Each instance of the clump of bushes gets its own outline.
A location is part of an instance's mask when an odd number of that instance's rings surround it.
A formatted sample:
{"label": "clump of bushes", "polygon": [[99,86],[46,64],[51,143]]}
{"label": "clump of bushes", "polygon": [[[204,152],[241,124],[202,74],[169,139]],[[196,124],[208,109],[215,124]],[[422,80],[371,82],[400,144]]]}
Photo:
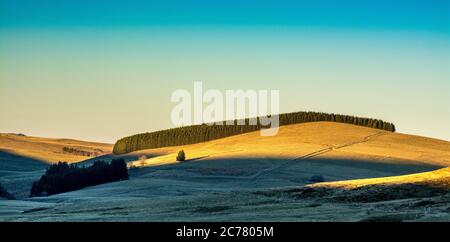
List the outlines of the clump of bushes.
{"label": "clump of bushes", "polygon": [[324,182],[325,180],[323,176],[321,175],[314,175],[310,177],[309,181],[312,182]]}
{"label": "clump of bushes", "polygon": [[1,183],[0,185],[0,197],[7,199],[14,199],[14,196],[5,189],[2,185]]}
{"label": "clump of bushes", "polygon": [[74,148],[68,147],[63,147],[62,149],[64,153],[69,153],[80,156],[86,156],[90,157],[93,156],[97,156],[103,153],[103,151],[99,149],[95,149],[95,151],[93,152],[82,150]]}
{"label": "clump of bushes", "polygon": [[8,135],[20,136],[21,137],[26,137],[26,135],[22,133],[8,133]]}
{"label": "clump of bushes", "polygon": [[[164,130],[148,133],[138,134],[123,138],[116,142],[113,149],[113,154],[122,154],[144,149],[192,144],[226,137],[230,136],[259,130],[262,128],[268,128],[259,123],[256,125],[250,125],[249,119],[245,119],[245,125],[238,125],[236,120],[233,121],[234,125],[208,125],[204,124],[200,125],[194,125]],[[344,123],[395,132],[395,124],[376,119],[329,113],[313,112],[296,112],[292,113],[279,114],[279,126],[302,123],[325,121],[331,122]]]}
{"label": "clump of bushes", "polygon": [[128,169],[126,163],[123,159],[114,159],[110,163],[103,161],[96,161],[91,167],[79,167],[74,164],[70,165],[65,162],[60,162],[56,164],[49,166],[44,175],[39,180],[34,182],[30,192],[30,196],[51,195],[80,189],[85,187],[97,185],[105,183],[129,179]]}
{"label": "clump of bushes", "polygon": [[186,159],[184,150],[180,150],[178,153],[177,157],[176,158],[177,161],[185,161],[185,159]]}

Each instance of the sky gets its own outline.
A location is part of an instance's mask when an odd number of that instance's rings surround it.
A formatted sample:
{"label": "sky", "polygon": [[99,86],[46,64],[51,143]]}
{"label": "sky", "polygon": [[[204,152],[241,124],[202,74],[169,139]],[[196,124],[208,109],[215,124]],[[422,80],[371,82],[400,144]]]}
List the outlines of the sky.
{"label": "sky", "polygon": [[162,1],[104,0],[98,1],[40,0],[0,0],[0,132],[18,132],[34,136],[74,138],[95,141],[114,142],[123,136],[173,127],[169,115],[175,104],[170,102],[171,93],[178,88],[193,90],[193,81],[203,81],[203,89],[280,89],[280,112],[319,111],[377,118],[395,123],[399,132],[450,140],[450,6],[448,0],[370,1],[366,0],[272,1],[263,0],[247,1]]}

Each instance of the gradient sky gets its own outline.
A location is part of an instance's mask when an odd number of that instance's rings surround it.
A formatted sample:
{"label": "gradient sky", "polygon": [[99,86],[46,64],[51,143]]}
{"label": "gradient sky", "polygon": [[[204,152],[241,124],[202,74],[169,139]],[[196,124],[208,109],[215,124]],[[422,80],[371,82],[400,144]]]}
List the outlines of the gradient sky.
{"label": "gradient sky", "polygon": [[63,137],[112,142],[123,136],[171,127],[170,112],[174,104],[169,101],[172,91],[181,88],[192,90],[194,81],[202,81],[205,89],[280,89],[281,112],[306,110],[330,112],[378,118],[396,123],[399,132],[428,136],[450,140],[450,24],[449,1],[406,0],[312,1],[129,1],[0,0],[0,132],[19,132],[34,136]]}

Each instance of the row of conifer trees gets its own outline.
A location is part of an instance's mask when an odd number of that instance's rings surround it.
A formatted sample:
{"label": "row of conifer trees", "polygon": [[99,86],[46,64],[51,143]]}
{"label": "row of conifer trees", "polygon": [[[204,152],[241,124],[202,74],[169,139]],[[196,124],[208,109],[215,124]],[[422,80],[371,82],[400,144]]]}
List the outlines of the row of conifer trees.
{"label": "row of conifer trees", "polygon": [[97,161],[92,165],[88,167],[79,167],[75,164],[70,165],[65,162],[61,162],[49,166],[44,174],[39,180],[34,182],[31,189],[30,194],[31,197],[35,196],[50,195],[71,191],[77,190],[85,187],[92,186],[115,181],[126,180],[129,178],[126,162],[122,159],[115,159],[110,162],[101,161]]}
{"label": "row of conifer trees", "polygon": [[[230,136],[259,130],[268,127],[261,126],[258,121],[256,125],[249,125],[249,120],[245,119],[245,125],[237,125],[236,119],[233,125],[205,125],[207,124],[187,126],[148,133],[138,134],[123,138],[117,141],[114,146],[113,152],[116,154],[122,154],[144,149],[191,144],[207,141]],[[346,115],[322,113],[323,112],[296,112],[292,113],[279,114],[279,125],[285,125],[312,122],[324,121],[344,123],[362,126],[395,132],[395,128],[394,124],[377,119],[359,117]]]}

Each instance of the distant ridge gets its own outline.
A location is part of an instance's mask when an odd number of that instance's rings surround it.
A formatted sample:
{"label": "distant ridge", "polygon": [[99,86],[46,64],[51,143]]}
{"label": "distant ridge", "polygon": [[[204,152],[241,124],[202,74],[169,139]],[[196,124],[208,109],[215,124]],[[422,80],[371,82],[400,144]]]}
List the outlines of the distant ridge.
{"label": "distant ridge", "polygon": [[[245,125],[237,125],[234,119],[234,125],[209,125],[205,124],[199,125],[194,125],[146,133],[137,134],[119,139],[115,144],[113,150],[113,154],[123,154],[139,150],[171,146],[184,145],[198,143],[226,137],[255,131],[268,127],[260,125],[249,125],[249,119],[245,119]],[[279,115],[279,126],[311,122],[318,122],[323,121],[344,123],[395,132],[395,124],[377,119],[330,113],[314,112],[293,112]]]}
{"label": "distant ridge", "polygon": [[[0,167],[3,167],[15,164],[14,167],[20,168],[21,164],[23,164],[23,170],[27,167],[24,162],[30,165],[32,164],[47,164],[62,161],[70,163],[80,161],[97,156],[109,153],[112,151],[112,144],[109,144],[71,139],[61,138],[49,138],[30,136],[22,134],[12,133],[0,133]],[[29,167],[36,167],[35,165]]]}

